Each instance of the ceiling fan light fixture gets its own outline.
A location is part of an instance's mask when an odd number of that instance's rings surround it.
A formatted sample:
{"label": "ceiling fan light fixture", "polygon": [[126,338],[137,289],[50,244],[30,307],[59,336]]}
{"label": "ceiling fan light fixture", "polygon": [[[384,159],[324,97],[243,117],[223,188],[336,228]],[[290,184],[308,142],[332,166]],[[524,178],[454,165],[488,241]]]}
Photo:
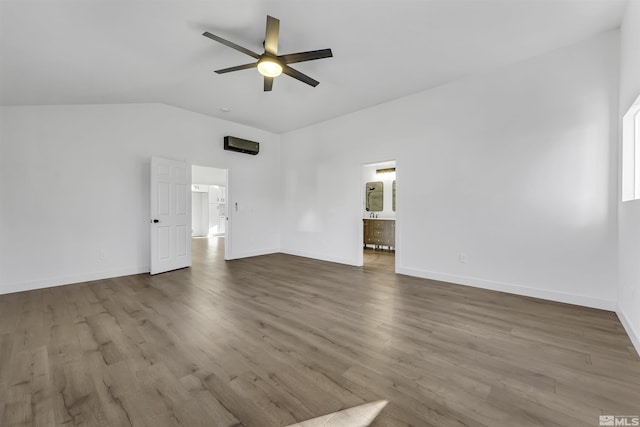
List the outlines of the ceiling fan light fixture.
{"label": "ceiling fan light fixture", "polygon": [[268,57],[264,57],[259,60],[257,66],[258,71],[265,77],[276,77],[280,75],[283,71],[283,67],[281,63],[277,59]]}

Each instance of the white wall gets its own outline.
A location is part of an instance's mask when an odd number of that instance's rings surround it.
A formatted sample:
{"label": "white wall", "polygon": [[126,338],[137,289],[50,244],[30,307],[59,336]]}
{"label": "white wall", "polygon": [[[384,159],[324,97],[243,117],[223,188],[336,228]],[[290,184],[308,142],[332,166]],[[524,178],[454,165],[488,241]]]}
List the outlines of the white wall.
{"label": "white wall", "polygon": [[[617,249],[616,198],[617,152],[611,143],[615,137],[618,64],[618,31],[612,31],[554,52],[496,70],[283,135],[282,150],[284,203],[281,244],[284,252],[357,265],[360,251],[361,206],[360,165],[385,159],[397,160],[397,272],[614,310],[617,297]],[[459,252],[468,254],[468,263],[459,264]]]}
{"label": "white wall", "polygon": [[[618,303],[618,314],[631,338],[640,354],[640,200],[619,203],[619,277],[620,285]],[[629,1],[621,30],[620,47],[620,119],[640,93],[640,1]]]}
{"label": "white wall", "polygon": [[192,168],[192,182],[195,184],[211,185],[222,186],[226,186],[226,169],[221,169],[194,165]]}
{"label": "white wall", "polygon": [[[158,104],[133,105],[50,106],[40,107],[3,107],[0,111],[0,243],[0,294],[22,290],[149,271],[149,173],[151,155],[185,160],[198,165],[229,169],[229,202],[238,204],[238,210],[230,209],[232,220],[232,242],[230,258],[274,252],[279,248],[278,210],[281,194],[279,187],[280,137],[268,132]],[[262,142],[260,155],[252,156],[223,150],[223,138],[227,134]]]}
{"label": "white wall", "polygon": [[194,192],[192,194],[192,223],[191,225],[193,237],[206,237],[209,232],[209,196],[208,192]]}

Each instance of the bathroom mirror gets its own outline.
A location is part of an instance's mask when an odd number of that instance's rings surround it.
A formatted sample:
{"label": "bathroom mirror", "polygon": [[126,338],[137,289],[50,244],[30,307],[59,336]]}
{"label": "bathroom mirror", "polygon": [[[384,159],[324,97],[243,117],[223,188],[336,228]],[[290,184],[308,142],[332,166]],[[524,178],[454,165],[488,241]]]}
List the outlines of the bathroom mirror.
{"label": "bathroom mirror", "polygon": [[395,213],[396,209],[396,180],[393,180],[392,185],[392,209]]}
{"label": "bathroom mirror", "polygon": [[379,212],[383,210],[383,181],[378,181],[376,182],[370,182],[366,183],[365,189],[366,211],[373,212]]}

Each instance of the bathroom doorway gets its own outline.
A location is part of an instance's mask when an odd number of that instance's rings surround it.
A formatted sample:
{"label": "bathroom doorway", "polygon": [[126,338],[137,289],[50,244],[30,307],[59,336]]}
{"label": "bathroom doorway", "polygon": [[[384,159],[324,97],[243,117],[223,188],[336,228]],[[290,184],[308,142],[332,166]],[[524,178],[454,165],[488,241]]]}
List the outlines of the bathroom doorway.
{"label": "bathroom doorway", "polygon": [[196,239],[206,239],[210,241],[209,247],[224,248],[225,255],[229,253],[228,231],[229,227],[227,202],[228,198],[228,170],[211,167],[207,167],[192,165],[192,248]]}
{"label": "bathroom doorway", "polygon": [[397,221],[396,198],[396,160],[385,161],[366,164],[361,165],[362,224],[362,238],[361,242],[363,261],[363,267],[381,269],[394,272],[396,264],[396,237]]}

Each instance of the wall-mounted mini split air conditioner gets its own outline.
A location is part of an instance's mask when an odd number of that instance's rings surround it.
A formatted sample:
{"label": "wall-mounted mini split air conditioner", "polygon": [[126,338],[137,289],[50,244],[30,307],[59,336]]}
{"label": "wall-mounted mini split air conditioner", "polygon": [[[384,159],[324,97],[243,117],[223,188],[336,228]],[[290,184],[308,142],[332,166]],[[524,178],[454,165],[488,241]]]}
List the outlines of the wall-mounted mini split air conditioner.
{"label": "wall-mounted mini split air conditioner", "polygon": [[257,155],[259,151],[259,143],[231,136],[224,136],[224,150],[234,151],[253,155]]}

